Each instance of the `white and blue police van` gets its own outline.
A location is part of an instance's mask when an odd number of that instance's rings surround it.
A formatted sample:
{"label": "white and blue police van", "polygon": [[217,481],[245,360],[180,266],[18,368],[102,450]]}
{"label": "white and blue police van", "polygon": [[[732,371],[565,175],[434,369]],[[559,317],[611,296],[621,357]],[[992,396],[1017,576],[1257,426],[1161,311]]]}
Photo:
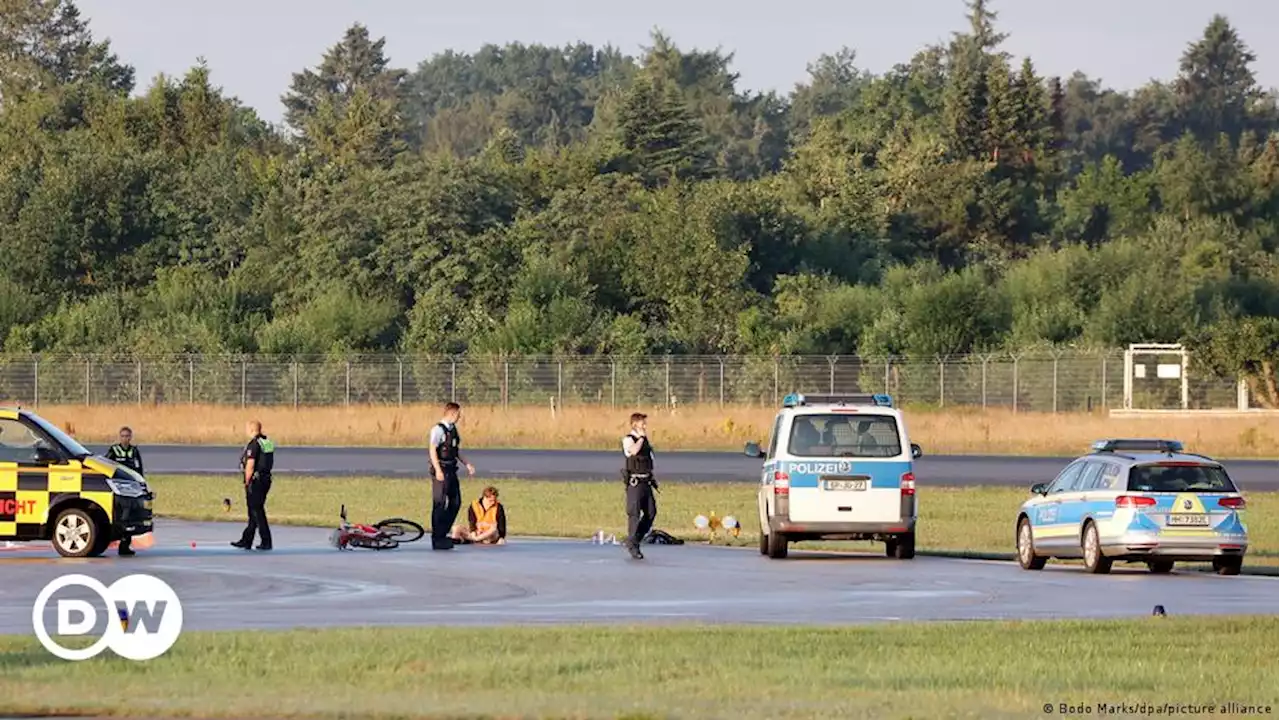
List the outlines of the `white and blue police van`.
{"label": "white and blue police van", "polygon": [[764,460],[758,496],[761,554],[775,559],[786,558],[789,543],[810,540],[852,540],[885,542],[886,555],[902,559],[914,558],[917,517],[916,488],[912,462],[923,454],[919,446],[910,442],[903,416],[887,394],[823,395],[790,394],[784,398],[783,407],[776,416],[767,452],[756,443],[746,443],[747,456]]}

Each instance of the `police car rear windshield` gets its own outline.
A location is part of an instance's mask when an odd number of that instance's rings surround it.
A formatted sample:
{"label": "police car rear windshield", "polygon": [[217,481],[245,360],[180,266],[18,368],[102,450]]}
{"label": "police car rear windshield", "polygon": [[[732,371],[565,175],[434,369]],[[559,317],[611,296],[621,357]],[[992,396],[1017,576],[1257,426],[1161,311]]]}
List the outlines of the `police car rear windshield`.
{"label": "police car rear windshield", "polygon": [[837,414],[801,414],[794,418],[789,439],[788,453],[797,457],[844,457],[887,458],[902,455],[902,446],[896,420],[893,416]]}
{"label": "police car rear windshield", "polygon": [[41,429],[59,443],[74,457],[80,458],[87,457],[94,453],[85,448],[73,438],[65,433],[54,425],[37,416],[32,415],[31,418]]}
{"label": "police car rear windshield", "polygon": [[1128,490],[1142,492],[1237,492],[1235,487],[1222,467],[1189,463],[1161,463],[1134,466],[1130,472]]}

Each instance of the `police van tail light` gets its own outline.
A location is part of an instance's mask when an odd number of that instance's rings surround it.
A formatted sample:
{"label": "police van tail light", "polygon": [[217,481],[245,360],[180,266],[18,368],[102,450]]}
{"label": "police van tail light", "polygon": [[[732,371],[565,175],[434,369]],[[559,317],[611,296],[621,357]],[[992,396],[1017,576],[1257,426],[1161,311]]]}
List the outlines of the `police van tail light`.
{"label": "police van tail light", "polygon": [[1127,508],[1146,507],[1153,506],[1157,504],[1154,498],[1143,496],[1131,496],[1123,495],[1116,498],[1116,507],[1121,508]]}
{"label": "police van tail light", "polygon": [[775,471],[773,481],[773,489],[775,495],[789,495],[790,481],[789,474],[781,471]]}
{"label": "police van tail light", "polygon": [[1218,504],[1219,506],[1237,510],[1245,508],[1246,502],[1243,497],[1224,497],[1219,499]]}
{"label": "police van tail light", "polygon": [[900,484],[901,494],[904,496],[912,496],[916,493],[915,482],[915,477],[912,472],[908,472],[901,475]]}

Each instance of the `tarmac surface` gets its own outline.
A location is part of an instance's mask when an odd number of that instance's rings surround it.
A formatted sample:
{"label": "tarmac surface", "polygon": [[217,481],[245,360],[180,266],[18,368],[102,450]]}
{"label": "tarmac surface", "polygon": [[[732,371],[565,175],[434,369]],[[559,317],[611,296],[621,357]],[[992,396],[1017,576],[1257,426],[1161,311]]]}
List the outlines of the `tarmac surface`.
{"label": "tarmac surface", "polygon": [[[425,450],[412,448],[277,447],[274,474],[338,476],[422,477],[426,461]],[[560,450],[477,450],[466,450],[463,455],[476,466],[478,476],[571,480],[616,479],[620,468],[620,452]],[[914,464],[918,483],[942,486],[1024,486],[1051,481],[1072,458],[976,456],[931,456],[927,454]],[[715,452],[659,452],[656,457],[660,481],[730,482],[757,483],[762,462],[739,453]],[[146,474],[232,474],[237,472],[240,447],[143,445]],[[1224,462],[1229,473],[1246,492],[1280,490],[1280,465],[1275,461],[1244,460]],[[93,447],[94,451],[105,451],[105,447]]]}
{"label": "tarmac surface", "polygon": [[[880,556],[795,552],[786,560],[767,560],[753,548],[730,548],[693,542],[680,546],[645,546],[646,560],[631,560],[620,546],[597,545],[585,540],[512,539],[505,547],[462,546],[446,552],[431,551],[428,538],[387,551],[340,551],[328,544],[326,528],[274,527],[276,549],[270,552],[242,551],[227,546],[240,530],[238,524],[159,521],[154,545],[127,559],[111,554],[92,560],[60,559],[42,542],[0,552],[0,634],[31,633],[33,601],[47,582],[67,573],[85,573],[107,584],[129,573],[153,574],[171,584],[183,604],[184,630],[272,629],[368,625],[466,625],[695,622],[783,624],[852,624],[896,621],[1028,618],[1096,618],[1150,615],[1158,603],[1170,614],[1273,614],[1280,599],[1280,582],[1270,577],[1224,577],[1192,571],[1153,576],[1142,566],[1117,566],[1109,576],[1092,576],[1073,566],[1050,567],[1038,572],[1023,571],[1015,563],[918,557],[907,562]],[[53,598],[77,596],[101,604],[88,590],[66,589]],[[46,607],[46,627],[56,627],[53,602]],[[106,622],[105,606],[99,608],[99,623]]]}

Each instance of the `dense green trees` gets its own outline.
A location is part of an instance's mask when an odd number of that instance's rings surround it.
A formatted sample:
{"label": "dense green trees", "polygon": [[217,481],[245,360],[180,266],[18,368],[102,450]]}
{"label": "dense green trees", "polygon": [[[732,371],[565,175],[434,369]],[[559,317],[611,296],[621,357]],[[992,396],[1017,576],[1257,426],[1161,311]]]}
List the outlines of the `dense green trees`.
{"label": "dense green trees", "polygon": [[878,76],[860,69],[850,48],[815,59],[808,80],[786,97],[744,91],[724,52],[682,49],[659,32],[637,59],[605,46],[488,45],[473,55],[444,52],[409,70],[392,67],[379,40],[357,23],[282,94],[287,128],[272,128],[216,87],[203,64],[133,95],[133,72],[91,35],[70,0],[0,1],[0,340],[8,351],[282,352],[319,353],[364,351],[560,353],[600,352],[954,354],[997,349],[1187,340],[1207,369],[1251,373],[1259,393],[1274,397],[1276,368],[1278,149],[1276,92],[1259,88],[1250,69],[1254,57],[1224,17],[1215,17],[1189,46],[1173,80],[1118,93],[1083,75],[1044,79],[1030,58],[1009,57],[990,2],[969,0],[967,29]]}

